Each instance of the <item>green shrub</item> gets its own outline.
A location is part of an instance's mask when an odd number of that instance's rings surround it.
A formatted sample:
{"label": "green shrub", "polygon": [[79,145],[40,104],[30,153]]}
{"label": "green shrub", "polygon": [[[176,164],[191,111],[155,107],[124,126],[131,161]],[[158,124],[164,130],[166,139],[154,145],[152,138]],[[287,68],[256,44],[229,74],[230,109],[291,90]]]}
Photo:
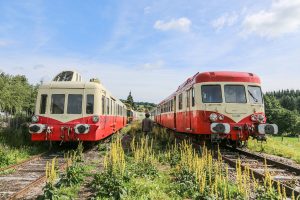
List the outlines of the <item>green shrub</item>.
{"label": "green shrub", "polygon": [[85,174],[85,170],[84,167],[75,163],[75,164],[72,165],[68,167],[67,166],[66,173],[62,175],[61,179],[58,185],[59,187],[61,186],[65,186],[69,187],[72,186],[77,185],[83,182]]}
{"label": "green shrub", "polygon": [[128,167],[130,168],[128,173],[130,173],[130,176],[137,177],[142,177],[152,179],[158,176],[158,171],[156,167],[150,162],[141,162],[137,163],[134,163]]}
{"label": "green shrub", "polygon": [[125,183],[129,181],[129,178],[120,174],[121,173],[114,173],[113,174],[111,170],[105,170],[104,172],[97,174],[94,175],[94,178],[92,182],[92,186],[95,192],[95,197],[98,198],[105,198],[120,199],[127,194]]}
{"label": "green shrub", "polygon": [[196,179],[196,176],[186,168],[182,168],[181,170],[177,170],[173,172],[174,179],[173,186],[177,192],[177,194],[184,198],[197,198],[195,197],[199,196],[199,185]]}

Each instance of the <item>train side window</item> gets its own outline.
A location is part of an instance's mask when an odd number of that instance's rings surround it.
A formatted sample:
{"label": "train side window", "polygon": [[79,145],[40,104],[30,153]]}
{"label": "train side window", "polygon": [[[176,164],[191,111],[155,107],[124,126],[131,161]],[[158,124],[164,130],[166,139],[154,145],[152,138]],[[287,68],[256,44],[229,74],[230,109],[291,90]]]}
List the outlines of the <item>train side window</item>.
{"label": "train side window", "polygon": [[89,93],[86,97],[86,114],[93,114],[94,112],[94,95],[90,94]]}
{"label": "train side window", "polygon": [[201,88],[202,98],[202,102],[205,103],[222,103],[222,97],[221,86],[219,85],[202,85]]}
{"label": "train side window", "polygon": [[82,112],[82,95],[80,94],[69,94],[68,97],[67,114],[81,114]]}
{"label": "train side window", "polygon": [[48,95],[46,94],[42,94],[40,100],[40,112],[38,113],[43,114],[47,113],[46,112],[47,99]]}
{"label": "train side window", "polygon": [[192,104],[192,107],[196,106],[195,105],[195,92],[194,88],[191,88]]}
{"label": "train side window", "polygon": [[106,98],[106,108],[107,106],[106,110],[106,114],[109,115],[110,111],[110,104],[109,106],[110,103],[109,98]]}
{"label": "train side window", "polygon": [[225,85],[224,87],[225,99],[226,103],[245,103],[247,102],[246,98],[245,87],[242,85]]}
{"label": "train side window", "polygon": [[182,108],[182,94],[180,94],[179,97],[178,106],[180,111]]}
{"label": "train side window", "polygon": [[51,103],[51,114],[63,114],[64,112],[65,95],[66,94],[52,94]]}
{"label": "train side window", "polygon": [[186,103],[187,107],[190,107],[190,91],[189,89],[186,93],[187,97],[186,98],[187,102],[186,100],[187,103],[187,105]]}
{"label": "train side window", "polygon": [[102,115],[106,114],[105,113],[105,96],[102,96]]}

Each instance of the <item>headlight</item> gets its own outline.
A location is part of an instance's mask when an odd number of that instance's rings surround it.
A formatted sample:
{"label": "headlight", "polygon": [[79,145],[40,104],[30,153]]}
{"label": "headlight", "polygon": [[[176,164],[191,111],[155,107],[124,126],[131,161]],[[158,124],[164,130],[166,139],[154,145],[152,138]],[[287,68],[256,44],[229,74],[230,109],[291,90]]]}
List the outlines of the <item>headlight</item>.
{"label": "headlight", "polygon": [[224,115],[219,115],[219,120],[224,120]]}
{"label": "headlight", "polygon": [[261,122],[265,119],[264,115],[260,114],[259,114],[257,118],[259,119],[257,120]]}
{"label": "headlight", "polygon": [[39,121],[39,117],[35,115],[31,117],[33,118],[31,119],[33,123],[37,123]]}
{"label": "headlight", "polygon": [[95,123],[99,121],[99,116],[93,116],[92,121]]}
{"label": "headlight", "polygon": [[211,113],[209,117],[209,119],[213,122],[217,121],[218,117],[219,116],[215,113]]}
{"label": "headlight", "polygon": [[251,120],[253,121],[257,121],[257,119],[256,115],[251,115]]}

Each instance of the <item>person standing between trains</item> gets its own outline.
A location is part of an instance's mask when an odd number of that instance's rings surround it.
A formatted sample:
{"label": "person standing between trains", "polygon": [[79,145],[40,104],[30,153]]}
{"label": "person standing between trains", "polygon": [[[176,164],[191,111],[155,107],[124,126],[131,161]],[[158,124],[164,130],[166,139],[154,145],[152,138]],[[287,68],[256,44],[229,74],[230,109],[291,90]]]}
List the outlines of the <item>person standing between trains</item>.
{"label": "person standing between trains", "polygon": [[151,114],[147,113],[146,112],[145,117],[142,121],[142,130],[145,134],[146,137],[150,132],[151,132],[153,127],[153,123],[151,119],[150,118],[149,119],[150,115]]}

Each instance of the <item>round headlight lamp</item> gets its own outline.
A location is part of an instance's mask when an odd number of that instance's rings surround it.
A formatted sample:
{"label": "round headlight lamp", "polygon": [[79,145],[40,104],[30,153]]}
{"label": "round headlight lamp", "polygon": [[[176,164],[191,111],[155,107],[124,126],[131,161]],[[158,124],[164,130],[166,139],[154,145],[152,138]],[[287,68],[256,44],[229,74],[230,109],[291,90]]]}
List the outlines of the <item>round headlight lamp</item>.
{"label": "round headlight lamp", "polygon": [[224,115],[219,115],[219,120],[224,120]]}
{"label": "round headlight lamp", "polygon": [[256,115],[251,115],[251,120],[253,121],[257,121],[257,119]]}
{"label": "round headlight lamp", "polygon": [[39,117],[36,115],[34,115],[34,117],[33,115],[31,119],[33,123],[37,123],[39,121]]}
{"label": "round headlight lamp", "polygon": [[265,118],[264,115],[260,114],[258,116],[258,121],[262,122]]}
{"label": "round headlight lamp", "polygon": [[93,122],[95,123],[99,121],[99,116],[93,116],[92,119]]}
{"label": "round headlight lamp", "polygon": [[214,122],[217,121],[218,117],[219,116],[215,113],[211,113],[209,117],[210,121]]}

